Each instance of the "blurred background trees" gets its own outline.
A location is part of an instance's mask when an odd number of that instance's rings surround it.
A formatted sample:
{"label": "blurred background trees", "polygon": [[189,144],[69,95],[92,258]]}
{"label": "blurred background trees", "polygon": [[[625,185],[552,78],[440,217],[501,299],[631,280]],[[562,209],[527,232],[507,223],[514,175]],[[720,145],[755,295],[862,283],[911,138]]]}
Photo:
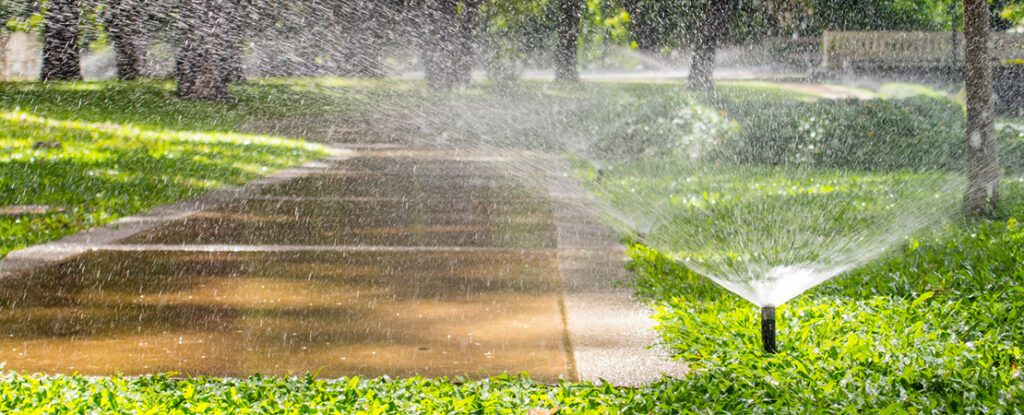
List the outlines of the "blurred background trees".
{"label": "blurred background trees", "polygon": [[142,0],[109,0],[104,23],[108,31],[115,55],[116,71],[119,78],[123,80],[134,80],[142,76],[143,60],[145,56],[146,14],[144,9],[145,5]]}
{"label": "blurred background trees", "polygon": [[45,4],[41,80],[45,81],[56,80],[78,80],[82,78],[81,65],[80,61],[81,51],[79,27],[82,13],[82,0],[52,0]]}
{"label": "blurred background trees", "polygon": [[[950,31],[963,29],[963,8],[960,0],[724,0],[347,0],[313,1],[230,0],[216,1],[172,0],[0,0],[0,19],[7,22],[5,30],[38,32],[45,49],[42,73],[44,79],[76,79],[81,76],[81,51],[111,50],[112,73],[125,80],[148,76],[175,76],[187,86],[208,84],[198,78],[237,81],[246,76],[337,76],[381,77],[392,68],[422,71],[432,87],[444,91],[466,85],[474,68],[481,68],[497,83],[509,86],[526,68],[553,69],[557,78],[572,80],[580,67],[637,65],[656,66],[662,61],[690,65],[692,87],[706,89],[720,46],[757,45],[770,39],[815,39],[830,30]],[[991,30],[1012,30],[1024,19],[1024,0],[993,0],[988,3]],[[184,91],[183,96],[207,96]],[[196,71],[220,76],[195,75]]]}

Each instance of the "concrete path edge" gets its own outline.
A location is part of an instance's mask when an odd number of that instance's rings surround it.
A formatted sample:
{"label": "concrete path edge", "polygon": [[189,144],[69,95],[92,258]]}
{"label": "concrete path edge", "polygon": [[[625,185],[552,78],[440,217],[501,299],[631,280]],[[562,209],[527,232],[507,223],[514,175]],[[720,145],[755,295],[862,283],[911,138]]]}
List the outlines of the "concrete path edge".
{"label": "concrete path edge", "polygon": [[264,186],[280,183],[309,175],[327,168],[328,162],[344,160],[353,157],[353,151],[340,147],[331,147],[327,157],[305,163],[296,167],[286,168],[238,186],[228,186],[216,189],[198,197],[170,204],[155,207],[136,215],[122,218],[102,226],[75,233],[58,240],[45,243],[10,252],[7,257],[0,259],[0,279],[12,277],[64,262],[90,251],[101,249],[114,243],[176,220],[182,219],[199,212],[249,194]]}
{"label": "concrete path edge", "polygon": [[617,241],[617,236],[585,203],[584,189],[575,181],[569,178],[571,174],[568,164],[563,161],[556,179],[550,182],[550,192],[557,229],[559,270],[564,282],[564,309],[567,331],[579,380],[595,383],[607,383],[618,386],[638,386],[652,382],[664,377],[682,377],[688,372],[685,364],[672,359],[671,354],[660,345],[652,308],[635,298],[634,290],[629,282],[634,276],[625,269],[624,247]]}

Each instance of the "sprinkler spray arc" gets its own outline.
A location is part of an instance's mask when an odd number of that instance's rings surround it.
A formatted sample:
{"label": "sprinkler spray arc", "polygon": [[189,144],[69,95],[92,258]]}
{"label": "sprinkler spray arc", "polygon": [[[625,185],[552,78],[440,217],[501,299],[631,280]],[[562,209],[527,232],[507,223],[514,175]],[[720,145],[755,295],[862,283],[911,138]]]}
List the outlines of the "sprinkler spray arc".
{"label": "sprinkler spray arc", "polygon": [[766,353],[776,353],[777,349],[775,317],[776,311],[775,307],[771,306],[761,307],[761,333],[763,348]]}

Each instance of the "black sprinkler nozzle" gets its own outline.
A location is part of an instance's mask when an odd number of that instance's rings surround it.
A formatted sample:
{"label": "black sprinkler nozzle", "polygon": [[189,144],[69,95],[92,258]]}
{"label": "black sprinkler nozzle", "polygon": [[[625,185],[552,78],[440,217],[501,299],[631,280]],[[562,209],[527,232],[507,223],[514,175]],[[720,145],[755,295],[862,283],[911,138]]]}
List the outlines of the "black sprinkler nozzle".
{"label": "black sprinkler nozzle", "polygon": [[761,332],[763,348],[766,353],[775,353],[777,350],[775,316],[775,307],[768,306],[761,308]]}

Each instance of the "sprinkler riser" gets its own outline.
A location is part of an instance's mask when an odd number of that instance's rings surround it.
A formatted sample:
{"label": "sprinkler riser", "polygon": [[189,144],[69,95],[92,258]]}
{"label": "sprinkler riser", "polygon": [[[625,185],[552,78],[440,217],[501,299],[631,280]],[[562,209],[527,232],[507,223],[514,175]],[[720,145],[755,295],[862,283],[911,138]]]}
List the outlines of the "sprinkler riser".
{"label": "sprinkler riser", "polygon": [[775,353],[777,350],[775,316],[775,307],[768,306],[761,308],[761,331],[763,350],[767,353]]}

